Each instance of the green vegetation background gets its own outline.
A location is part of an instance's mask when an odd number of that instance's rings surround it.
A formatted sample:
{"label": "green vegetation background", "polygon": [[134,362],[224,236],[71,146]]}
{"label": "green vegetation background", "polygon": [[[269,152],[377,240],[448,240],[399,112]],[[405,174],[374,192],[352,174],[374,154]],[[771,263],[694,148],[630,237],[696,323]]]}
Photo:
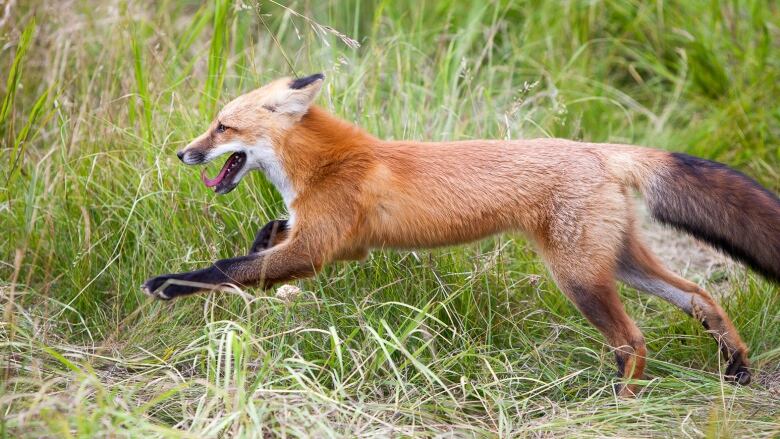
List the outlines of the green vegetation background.
{"label": "green vegetation background", "polygon": [[168,303],[153,302],[139,293],[139,284],[150,275],[202,267],[215,259],[244,253],[258,227],[284,214],[282,201],[261,175],[254,175],[227,197],[217,197],[199,182],[197,170],[180,165],[174,151],[203,130],[222,102],[279,76],[323,72],[328,78],[319,104],[383,138],[407,139],[529,138],[543,136],[642,144],[723,161],[752,176],[777,193],[780,186],[780,7],[772,1],[389,1],[138,1],[6,1],[0,8],[0,67],[6,76],[0,85],[0,218],[5,238],[0,240],[0,436],[307,436],[400,435],[773,437],[780,434],[780,296],[777,288],[742,268],[729,266],[687,276],[707,287],[714,287],[751,349],[757,381],[745,389],[721,383],[716,346],[696,322],[659,300],[623,289],[627,306],[646,334],[650,350],[645,393],[635,401],[618,401],[612,393],[613,361],[609,348],[554,286],[521,236],[504,236],[464,247],[415,252],[378,252],[365,263],[335,264],[314,280],[299,283],[306,293],[291,303],[254,289],[249,296],[209,294]]}

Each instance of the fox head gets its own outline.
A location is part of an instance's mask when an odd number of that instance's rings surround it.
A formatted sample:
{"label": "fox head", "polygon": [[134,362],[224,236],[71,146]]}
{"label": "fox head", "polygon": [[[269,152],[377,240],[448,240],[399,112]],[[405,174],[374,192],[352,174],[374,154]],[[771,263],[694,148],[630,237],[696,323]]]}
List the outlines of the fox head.
{"label": "fox head", "polygon": [[224,154],[231,153],[218,175],[209,179],[203,170],[201,177],[206,186],[213,187],[216,193],[225,194],[233,190],[248,172],[255,169],[261,169],[286,199],[285,189],[291,186],[281,166],[275,149],[279,141],[306,113],[322,87],[324,77],[321,73],[310,76],[296,79],[282,78],[236,98],[221,109],[206,131],[177,153],[180,160],[189,165],[205,164]]}

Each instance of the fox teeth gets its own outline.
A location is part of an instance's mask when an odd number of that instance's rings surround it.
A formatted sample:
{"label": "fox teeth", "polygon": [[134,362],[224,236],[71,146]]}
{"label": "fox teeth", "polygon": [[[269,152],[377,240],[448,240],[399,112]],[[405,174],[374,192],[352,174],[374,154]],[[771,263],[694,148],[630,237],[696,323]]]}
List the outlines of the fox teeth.
{"label": "fox teeth", "polygon": [[214,187],[221,183],[227,178],[232,178],[234,173],[238,171],[243,165],[245,161],[245,156],[241,153],[234,153],[229,158],[217,176],[213,178],[208,178],[205,169],[202,170],[201,177],[202,180],[207,187]]}

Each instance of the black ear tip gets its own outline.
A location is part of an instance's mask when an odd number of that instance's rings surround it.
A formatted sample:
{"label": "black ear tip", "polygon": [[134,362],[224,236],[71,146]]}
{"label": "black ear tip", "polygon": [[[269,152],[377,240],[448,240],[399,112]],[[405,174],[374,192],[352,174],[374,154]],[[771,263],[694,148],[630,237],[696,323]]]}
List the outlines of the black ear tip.
{"label": "black ear tip", "polygon": [[295,79],[291,82],[290,87],[292,89],[301,89],[319,80],[323,80],[325,76],[321,73],[317,73],[312,75]]}

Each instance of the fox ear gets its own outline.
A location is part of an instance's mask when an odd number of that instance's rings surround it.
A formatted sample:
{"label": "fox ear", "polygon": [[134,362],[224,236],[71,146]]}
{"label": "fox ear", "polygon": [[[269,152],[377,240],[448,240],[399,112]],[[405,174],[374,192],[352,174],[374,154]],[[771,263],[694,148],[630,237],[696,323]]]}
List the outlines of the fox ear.
{"label": "fox ear", "polygon": [[319,73],[308,76],[294,79],[289,83],[288,89],[283,92],[275,106],[277,112],[293,115],[302,115],[306,113],[314,100],[317,96],[324,82],[324,75]]}

